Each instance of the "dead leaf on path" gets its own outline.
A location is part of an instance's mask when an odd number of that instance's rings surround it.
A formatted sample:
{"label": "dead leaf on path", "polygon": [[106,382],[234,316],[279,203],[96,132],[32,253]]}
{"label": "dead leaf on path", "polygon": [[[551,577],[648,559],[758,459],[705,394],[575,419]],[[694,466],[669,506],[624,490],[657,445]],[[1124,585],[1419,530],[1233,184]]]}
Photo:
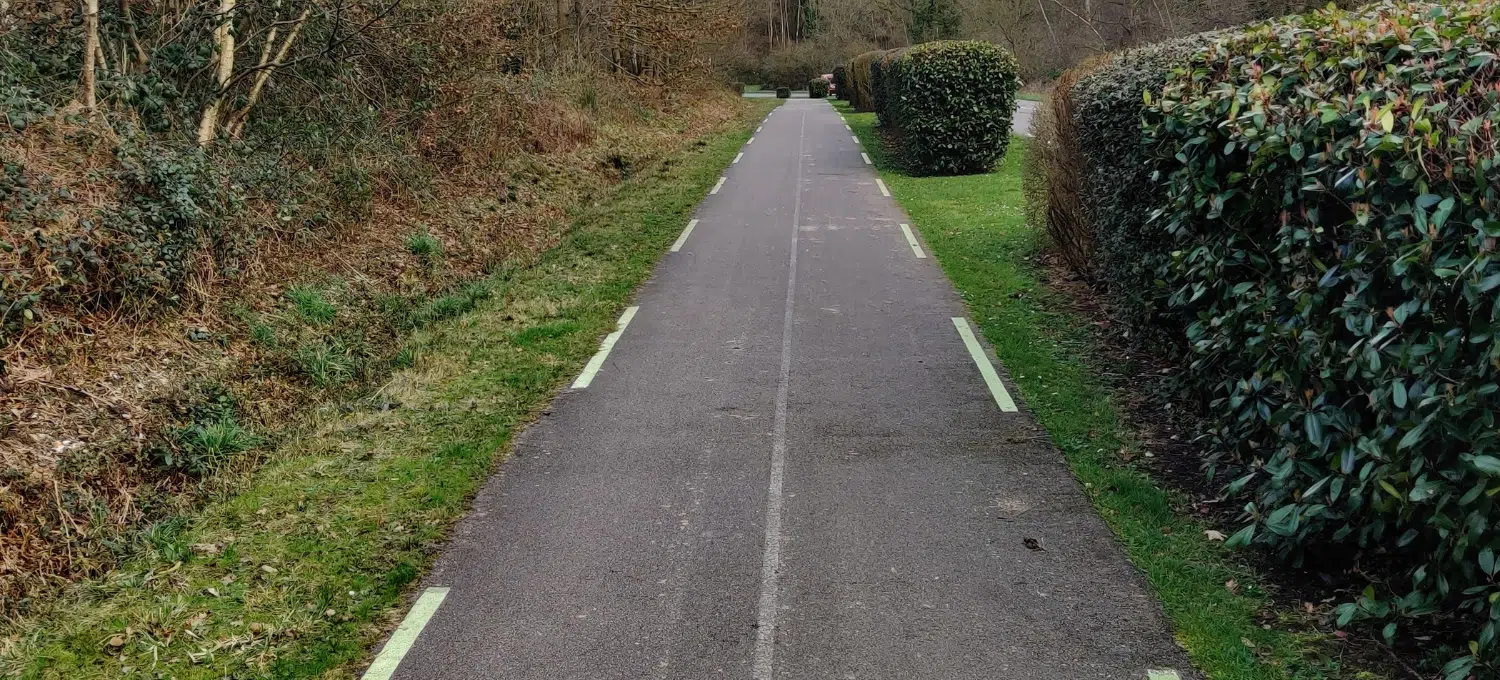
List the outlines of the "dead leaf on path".
{"label": "dead leaf on path", "polygon": [[1216,530],[1205,530],[1204,533],[1208,540],[1213,541],[1219,541],[1221,542],[1227,540],[1224,534]]}
{"label": "dead leaf on path", "polygon": [[1035,551],[1045,551],[1045,550],[1040,539],[1028,537],[1023,540],[1023,544],[1029,549]]}
{"label": "dead leaf on path", "polygon": [[122,647],[125,643],[124,637],[120,635],[115,635],[108,639],[107,643],[109,647],[114,648]]}

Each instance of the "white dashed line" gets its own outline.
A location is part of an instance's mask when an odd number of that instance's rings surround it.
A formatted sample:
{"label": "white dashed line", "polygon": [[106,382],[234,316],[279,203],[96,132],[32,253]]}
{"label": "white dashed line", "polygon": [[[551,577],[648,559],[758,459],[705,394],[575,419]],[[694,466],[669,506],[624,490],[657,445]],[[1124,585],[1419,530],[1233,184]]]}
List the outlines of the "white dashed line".
{"label": "white dashed line", "polygon": [[852,132],[852,129],[849,125],[845,124],[844,126],[846,129],[847,130]]}
{"label": "white dashed line", "polygon": [[448,587],[432,587],[425,590],[383,648],[375,660],[362,676],[362,680],[389,680],[422,631],[445,599],[449,591]]}
{"label": "white dashed line", "polygon": [[981,346],[974,335],[967,321],[961,317],[953,317],[952,321],[978,368],[994,399],[1002,412],[1017,412],[1017,407]]}
{"label": "white dashed line", "polygon": [[639,306],[629,306],[618,321],[616,330],[605,337],[598,352],[593,356],[585,367],[583,371],[570,387],[573,389],[583,389],[588,387],[603,365],[612,349],[618,341],[638,310]]}
{"label": "white dashed line", "polygon": [[756,132],[759,133],[761,132],[763,128],[760,126],[758,126]]}
{"label": "white dashed line", "polygon": [[747,146],[749,144],[753,144],[755,137],[752,136],[747,142]]}
{"label": "white dashed line", "polygon": [[727,180],[727,177],[721,176],[718,181],[715,185],[710,192],[710,195],[716,195],[720,190]]}
{"label": "white dashed line", "polygon": [[1168,669],[1166,670],[1161,670],[1147,669],[1147,680],[1181,680],[1180,676],[1177,671]]}
{"label": "white dashed line", "polygon": [[860,144],[860,141],[857,136],[851,136],[851,138],[854,142],[856,144]]}
{"label": "white dashed line", "polygon": [[693,219],[688,224],[677,240],[673,244],[670,249],[671,252],[678,252],[688,238],[694,228],[699,220]]}
{"label": "white dashed line", "polygon": [[883,196],[891,197],[891,194],[884,182],[878,178],[876,180],[877,185]]}
{"label": "white dashed line", "polygon": [[861,155],[865,164],[869,165],[872,164],[872,161],[868,154],[864,152],[861,152]]}
{"label": "white dashed line", "polygon": [[733,163],[738,163],[742,159],[744,154],[743,152],[739,152],[733,161]]}
{"label": "white dashed line", "polygon": [[916,258],[926,259],[926,255],[908,224],[903,223],[899,225]]}

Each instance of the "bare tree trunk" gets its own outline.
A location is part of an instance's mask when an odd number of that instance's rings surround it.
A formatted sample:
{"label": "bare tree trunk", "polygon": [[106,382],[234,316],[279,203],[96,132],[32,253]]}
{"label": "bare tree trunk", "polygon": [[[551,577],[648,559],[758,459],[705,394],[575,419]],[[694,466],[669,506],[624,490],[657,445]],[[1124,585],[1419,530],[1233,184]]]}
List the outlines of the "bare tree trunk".
{"label": "bare tree trunk", "polygon": [[246,104],[230,116],[226,124],[226,129],[230,137],[237,138],[242,131],[251,108],[255,105],[264,87],[274,72],[284,61],[292,45],[298,37],[312,10],[309,6],[303,11],[278,49],[273,60],[268,62],[267,60],[271,45],[276,36],[274,29],[268,37],[258,66],[259,70],[248,94]]}
{"label": "bare tree trunk", "polygon": [[220,109],[226,94],[227,87],[233,73],[235,44],[232,28],[235,5],[235,0],[220,0],[219,14],[222,22],[214,29],[217,63],[216,80],[218,92],[212,102],[205,108],[198,132],[197,139],[199,144],[205,146],[213,141],[218,123]]}
{"label": "bare tree trunk", "polygon": [[85,34],[84,61],[82,74],[83,96],[83,103],[86,110],[91,114],[95,112],[97,104],[96,93],[96,79],[95,75],[97,56],[100,50],[98,23],[98,0],[84,0],[84,28]]}

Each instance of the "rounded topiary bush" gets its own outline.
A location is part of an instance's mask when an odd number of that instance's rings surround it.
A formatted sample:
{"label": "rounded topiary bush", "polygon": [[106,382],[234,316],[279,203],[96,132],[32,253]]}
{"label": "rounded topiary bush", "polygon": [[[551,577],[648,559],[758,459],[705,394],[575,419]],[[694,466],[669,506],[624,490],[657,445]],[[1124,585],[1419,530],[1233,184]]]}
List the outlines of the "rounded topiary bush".
{"label": "rounded topiary bush", "polygon": [[780,87],[776,89],[776,97],[785,99],[790,97],[791,93],[790,89],[786,87]]}
{"label": "rounded topiary bush", "polygon": [[899,138],[899,158],[907,170],[915,174],[959,174],[989,172],[1004,155],[1008,147],[1018,84],[1016,59],[1007,51],[990,43],[978,41],[937,41],[906,48],[881,65],[883,119]]}
{"label": "rounded topiary bush", "polygon": [[832,93],[836,98],[848,100],[848,96],[846,92],[848,85],[846,66],[841,65],[835,67],[832,72],[833,79],[832,84]]}
{"label": "rounded topiary bush", "polygon": [[808,85],[809,98],[825,98],[829,90],[829,84],[827,80],[820,77],[809,80]]}

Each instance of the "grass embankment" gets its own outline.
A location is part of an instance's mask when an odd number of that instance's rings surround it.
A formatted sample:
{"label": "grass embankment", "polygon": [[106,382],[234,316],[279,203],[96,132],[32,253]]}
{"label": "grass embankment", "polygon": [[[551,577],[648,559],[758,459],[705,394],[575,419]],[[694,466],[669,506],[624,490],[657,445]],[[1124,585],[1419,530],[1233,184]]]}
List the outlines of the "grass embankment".
{"label": "grass embankment", "polygon": [[1045,428],[1136,566],[1145,574],[1173,623],[1177,638],[1198,668],[1214,680],[1255,680],[1344,677],[1332,663],[1315,660],[1318,635],[1290,632],[1279,626],[1262,627],[1272,605],[1251,574],[1225,549],[1205,538],[1206,527],[1173,511],[1175,498],[1143,471],[1122,460],[1118,452],[1136,448],[1108,390],[1088,366],[1087,355],[1095,348],[1086,321],[1064,311],[1056,293],[1048,291],[1033,274],[1028,259],[1036,253],[1040,239],[1026,224],[1020,171],[1027,140],[1016,137],[1000,168],[991,174],[954,177],[909,177],[897,171],[874,133],[874,115],[853,113],[844,101],[834,103],[870,153],[884,181],[919,229],[1041,425]]}
{"label": "grass embankment", "polygon": [[415,366],[396,375],[377,395],[351,410],[320,418],[315,428],[273,453],[245,491],[209,505],[179,531],[153,536],[154,554],[124,565],[108,579],[84,585],[50,615],[15,627],[0,672],[28,678],[115,678],[128,668],[145,677],[200,678],[274,678],[353,677],[356,666],[401,613],[398,606],[474,493],[506,453],[509,441],[597,349],[598,338],[613,327],[621,308],[683,226],[689,214],[774,102],[752,103],[732,130],[712,135],[699,147],[622,183],[609,199],[577,215],[569,235],[532,265],[501,271],[485,282],[489,294],[468,314],[430,326],[409,340]]}

